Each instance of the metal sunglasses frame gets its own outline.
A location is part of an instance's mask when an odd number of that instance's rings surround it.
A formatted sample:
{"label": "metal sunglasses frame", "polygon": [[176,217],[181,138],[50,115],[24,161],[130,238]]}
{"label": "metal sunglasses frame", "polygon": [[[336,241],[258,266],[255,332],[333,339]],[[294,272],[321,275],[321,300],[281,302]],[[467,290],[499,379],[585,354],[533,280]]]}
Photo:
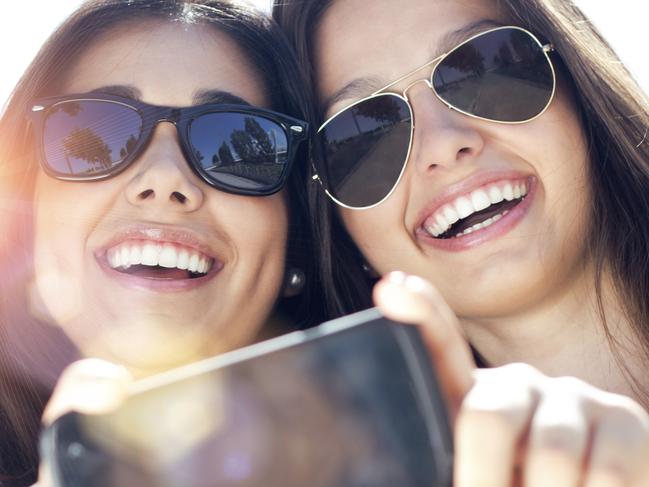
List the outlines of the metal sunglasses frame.
{"label": "metal sunglasses frame", "polygon": [[[553,101],[556,90],[556,72],[548,53],[555,50],[551,43],[544,44],[531,32],[524,28],[516,26],[500,26],[474,35],[468,38],[448,51],[416,68],[366,97],[346,106],[327,119],[318,129],[317,135],[334,119],[339,115],[349,109],[368,100],[383,96],[393,96],[403,100],[409,109],[411,123],[407,154],[406,155],[399,175],[389,192],[379,201],[371,205],[361,207],[346,205],[333,196],[325,186],[314,164],[312,180],[320,183],[328,197],[332,199],[336,204],[347,209],[356,210],[370,209],[381,204],[394,192],[402,177],[409,159],[414,135],[415,124],[413,111],[407,95],[408,90],[413,86],[423,81],[447,108],[475,119],[509,125],[516,125],[530,122],[543,115]],[[460,109],[447,102],[436,92],[432,81],[437,67],[450,55],[468,43],[478,38],[500,30],[518,30],[528,35],[541,49],[550,67],[552,78],[552,91],[544,108],[535,116],[525,120],[510,122],[481,117]],[[429,77],[416,80],[411,83],[400,93],[388,92],[384,91],[415,74],[419,71],[433,64],[433,67]]]}
{"label": "metal sunglasses frame", "polygon": [[[172,123],[177,130],[180,146],[186,161],[193,173],[211,187],[233,194],[253,196],[265,196],[273,194],[280,190],[288,179],[298,146],[308,136],[308,123],[271,110],[245,105],[211,103],[187,107],[169,107],[152,105],[136,100],[108,94],[77,94],[64,96],[52,97],[35,100],[29,107],[28,114],[32,121],[40,164],[46,174],[56,179],[75,182],[84,182],[105,180],[117,175],[132,165],[148,146],[156,126],[162,122]],[[287,143],[287,161],[282,174],[277,183],[267,188],[259,189],[240,188],[217,180],[209,175],[202,167],[193,154],[193,147],[190,140],[190,130],[192,122],[198,118],[213,113],[235,113],[251,115],[269,120],[281,127],[286,135]],[[76,176],[59,173],[49,166],[45,153],[44,128],[47,117],[52,109],[62,104],[85,101],[109,103],[123,106],[137,113],[141,121],[141,131],[132,152],[106,169],[90,176]]]}

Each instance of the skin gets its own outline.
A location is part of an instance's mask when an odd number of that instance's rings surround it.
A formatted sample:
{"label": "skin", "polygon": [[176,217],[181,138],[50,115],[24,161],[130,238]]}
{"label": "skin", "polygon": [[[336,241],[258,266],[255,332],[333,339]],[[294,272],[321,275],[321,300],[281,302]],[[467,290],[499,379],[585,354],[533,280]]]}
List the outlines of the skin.
{"label": "skin", "polygon": [[[411,152],[402,179],[390,197],[378,206],[362,211],[337,208],[345,225],[369,263],[380,275],[395,270],[420,275],[434,284],[457,315],[468,336],[490,364],[497,365],[523,360],[552,375],[574,375],[606,389],[631,395],[636,394],[620,371],[600,326],[593,286],[593,270],[587,254],[586,234],[591,196],[587,182],[588,160],[585,140],[569,92],[559,72],[556,96],[544,114],[530,122],[513,126],[478,120],[447,109],[423,82],[431,73],[426,67],[389,89],[400,94],[405,88],[414,113],[415,127]],[[406,10],[394,2],[335,1],[325,13],[316,33],[315,56],[320,101],[326,105],[326,117],[386,85],[458,44],[469,35],[444,44],[444,35],[480,20],[508,23],[492,1],[412,1]],[[464,193],[478,187],[471,180],[502,171],[534,180],[535,189],[528,212],[506,233],[481,239],[457,251],[430,244],[432,239],[421,238],[421,217],[431,213],[435,200],[461,187]],[[621,341],[630,368],[640,378],[643,365],[632,357],[641,355],[630,337],[634,336],[608,289],[611,281],[605,276],[605,295],[609,320]],[[328,100],[353,81],[358,87],[328,106]],[[365,49],[370,38],[373,49]]]}
{"label": "skin", "polygon": [[[638,397],[622,373],[602,332],[596,309],[592,272],[583,236],[588,228],[589,192],[587,181],[588,160],[585,141],[568,91],[559,74],[558,93],[546,113],[531,122],[511,126],[477,120],[447,109],[423,83],[416,83],[407,92],[415,117],[414,141],[403,178],[391,196],[376,208],[359,211],[338,208],[341,218],[370,265],[380,273],[400,270],[426,278],[434,287],[417,277],[395,272],[378,282],[373,295],[378,306],[392,319],[421,325],[453,419],[455,440],[454,486],[571,486],[648,485],[646,459],[649,452],[649,415],[640,405],[628,397]],[[388,0],[335,0],[325,13],[315,34],[315,60],[320,100],[326,107],[325,117],[368,95],[453,47],[440,43],[446,33],[484,19],[508,23],[491,1],[412,0],[406,7]],[[504,170],[535,179],[535,192],[528,212],[508,231],[451,251],[422,239],[416,228],[435,198],[482,174]],[[604,303],[614,336],[618,339],[630,372],[641,379],[646,376],[632,333],[610,291],[610,281],[604,277]],[[476,370],[467,350],[467,336],[491,364],[505,366]],[[391,88],[396,93],[431,74],[427,68]],[[342,97],[335,96],[351,82],[356,86]]]}
{"label": "skin", "polygon": [[[250,197],[225,193],[208,186],[191,171],[178,144],[176,129],[169,123],[159,123],[147,149],[127,170],[105,182],[75,183],[56,180],[39,171],[35,191],[35,279],[32,291],[34,311],[60,326],[84,354],[128,365],[136,376],[238,347],[251,341],[270,312],[281,290],[288,225],[286,204],[282,192],[268,197]],[[190,106],[196,103],[196,94],[207,89],[228,92],[256,106],[270,107],[258,74],[246,61],[246,56],[230,38],[210,27],[149,21],[146,25],[124,25],[99,37],[85,50],[61,82],[58,94],[82,93],[108,86],[128,86],[143,102],[168,106]],[[113,237],[134,226],[188,233],[208,246],[224,267],[211,279],[194,288],[172,292],[126,285],[103,270],[96,255]]]}

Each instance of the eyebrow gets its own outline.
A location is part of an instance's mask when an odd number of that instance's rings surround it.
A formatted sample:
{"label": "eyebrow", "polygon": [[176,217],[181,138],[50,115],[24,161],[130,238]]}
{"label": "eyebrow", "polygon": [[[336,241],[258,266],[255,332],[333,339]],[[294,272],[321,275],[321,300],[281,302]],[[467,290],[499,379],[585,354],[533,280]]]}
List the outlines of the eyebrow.
{"label": "eyebrow", "polygon": [[[433,60],[443,55],[465,40],[475,35],[492,28],[504,26],[506,24],[490,19],[481,19],[444,34],[435,49],[431,49],[432,54],[429,59]],[[330,107],[342,100],[349,99],[357,99],[364,98],[377,91],[390,82],[387,83],[375,77],[363,77],[352,80],[326,99],[322,105],[322,113],[326,113]]]}
{"label": "eyebrow", "polygon": [[[251,104],[244,99],[227,91],[219,90],[197,90],[192,97],[192,101],[194,105],[199,105],[211,103],[218,104],[226,104],[249,105]],[[142,95],[140,90],[131,85],[111,85],[94,89],[89,93],[99,93],[122,97],[134,100],[141,100]]]}
{"label": "eyebrow", "polygon": [[194,104],[198,105],[210,103],[223,104],[251,105],[249,102],[242,98],[229,92],[220,90],[199,90],[193,94],[193,100]]}
{"label": "eyebrow", "polygon": [[123,97],[135,100],[141,100],[141,93],[138,89],[133,86],[129,85],[110,85],[108,86],[102,86],[89,92],[91,93],[104,94]]}

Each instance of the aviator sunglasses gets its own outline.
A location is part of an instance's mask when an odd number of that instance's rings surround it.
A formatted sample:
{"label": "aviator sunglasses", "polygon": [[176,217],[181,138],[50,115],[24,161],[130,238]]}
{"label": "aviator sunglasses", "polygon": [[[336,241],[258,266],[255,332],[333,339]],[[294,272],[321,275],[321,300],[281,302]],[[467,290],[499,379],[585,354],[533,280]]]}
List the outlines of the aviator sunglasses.
{"label": "aviator sunglasses", "polygon": [[110,95],[87,94],[41,99],[32,104],[30,112],[34,124],[37,148],[42,167],[47,174],[57,179],[69,181],[93,181],[107,179],[125,170],[145,149],[158,123],[169,122],[175,124],[181,148],[193,172],[210,186],[234,194],[260,196],[272,194],[280,190],[286,181],[297,148],[307,135],[307,123],[273,111],[245,105],[206,104],[182,108],[154,106],[136,100]]}
{"label": "aviator sunglasses", "polygon": [[413,111],[407,96],[408,89],[422,80],[413,82],[400,94],[383,92],[427,66],[433,65],[431,75],[425,81],[441,102],[451,109],[477,119],[507,124],[516,124],[528,122],[540,116],[550,104],[554,96],[556,81],[555,72],[548,53],[553,50],[552,44],[542,44],[531,32],[519,27],[505,26],[492,29],[469,38],[451,50],[414,70],[365,98],[346,107],[329,118],[318,130],[317,139],[319,153],[314,162],[315,168],[314,180],[319,180],[328,196],[339,205],[351,209],[366,209],[376,206],[388,198],[399,182],[410,154],[414,131]]}

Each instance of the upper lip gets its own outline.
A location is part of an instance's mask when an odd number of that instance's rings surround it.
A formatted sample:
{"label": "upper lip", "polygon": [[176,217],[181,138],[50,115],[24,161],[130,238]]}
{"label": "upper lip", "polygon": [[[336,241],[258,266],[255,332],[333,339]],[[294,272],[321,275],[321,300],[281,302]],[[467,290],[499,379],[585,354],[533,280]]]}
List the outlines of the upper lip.
{"label": "upper lip", "polygon": [[419,211],[416,223],[415,230],[421,228],[428,217],[432,215],[445,205],[454,201],[459,197],[468,195],[473,191],[490,184],[506,180],[513,180],[529,178],[531,174],[518,171],[509,170],[507,171],[494,171],[474,173],[474,174],[454,183],[447,185],[432,198],[426,206]]}
{"label": "upper lip", "polygon": [[[222,258],[209,242],[206,236],[187,227],[174,226],[166,224],[144,223],[140,223],[129,226],[117,231],[100,247],[96,253],[100,257],[105,257],[107,250],[126,241],[143,240],[159,243],[167,243],[174,244],[195,250],[215,260],[222,260]],[[223,240],[216,237],[212,241]]]}

